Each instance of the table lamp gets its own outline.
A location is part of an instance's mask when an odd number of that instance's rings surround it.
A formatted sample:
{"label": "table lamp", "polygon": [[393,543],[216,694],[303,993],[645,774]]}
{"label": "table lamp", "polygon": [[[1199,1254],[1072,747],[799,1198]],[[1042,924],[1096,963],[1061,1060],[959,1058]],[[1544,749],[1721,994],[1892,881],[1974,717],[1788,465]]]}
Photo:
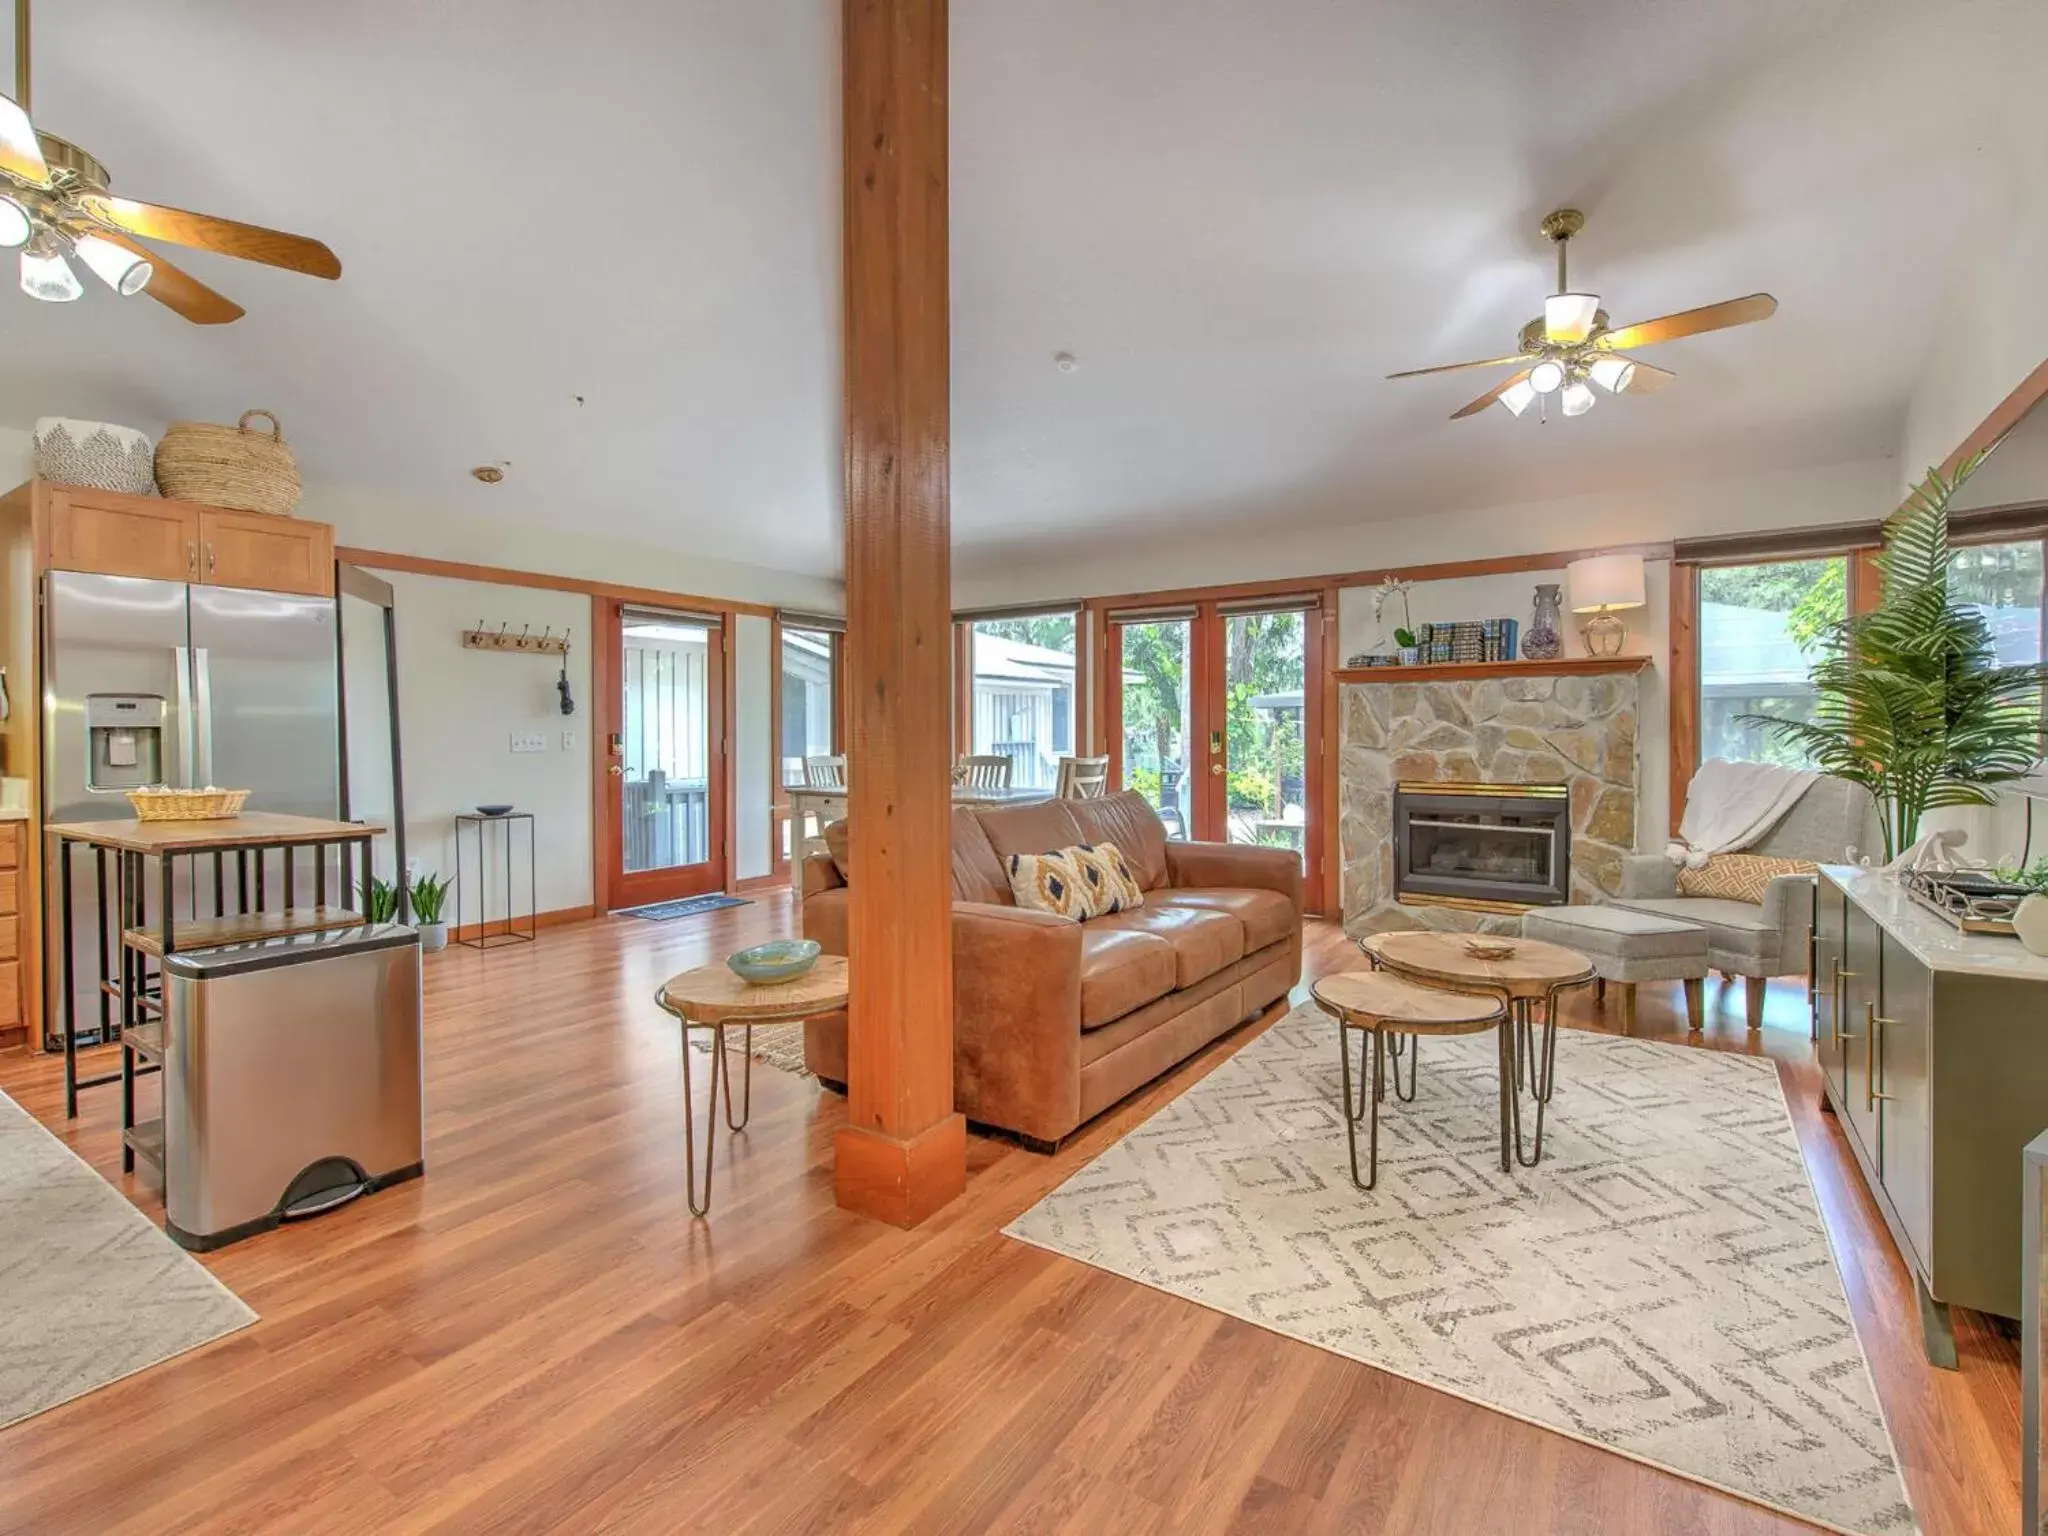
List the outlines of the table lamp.
{"label": "table lamp", "polygon": [[1581,631],[1589,656],[1616,656],[1622,653],[1626,635],[1624,623],[1613,615],[1618,610],[1643,607],[1646,601],[1644,560],[1638,555],[1597,555],[1572,562],[1566,571],[1572,612],[1590,615]]}

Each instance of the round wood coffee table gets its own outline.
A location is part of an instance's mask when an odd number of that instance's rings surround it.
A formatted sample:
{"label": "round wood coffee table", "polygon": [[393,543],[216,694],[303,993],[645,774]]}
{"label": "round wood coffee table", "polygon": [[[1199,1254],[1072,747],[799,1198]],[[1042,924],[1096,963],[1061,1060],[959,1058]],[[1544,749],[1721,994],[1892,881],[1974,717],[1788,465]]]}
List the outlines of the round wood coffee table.
{"label": "round wood coffee table", "polygon": [[[724,963],[704,966],[671,977],[655,994],[656,1005],[677,1018],[683,1027],[682,1071],[684,1091],[686,1191],[690,1211],[697,1216],[708,1216],[720,1075],[725,1078],[725,1118],[733,1133],[746,1128],[751,1106],[751,1029],[754,1024],[799,1022],[844,1008],[848,1000],[848,961],[841,956],[821,956],[811,970],[793,981],[764,985],[747,984]],[[698,1196],[689,1031],[694,1028],[709,1029],[713,1034],[710,1088],[703,1156],[704,1166],[702,1199]],[[745,1029],[741,1112],[734,1118],[725,1030],[735,1026]]]}
{"label": "round wood coffee table", "polygon": [[[1497,998],[1422,986],[1377,970],[1324,976],[1310,988],[1317,1005],[1338,1020],[1342,1091],[1352,1182],[1368,1192],[1376,1185],[1378,1112],[1385,1090],[1387,1034],[1463,1036],[1496,1028],[1501,1042],[1501,1167],[1510,1169],[1510,1102],[1515,1097],[1507,1044],[1507,1006]],[[1370,1054],[1361,1039],[1359,1103],[1354,1105],[1346,1030],[1356,1030],[1370,1037]],[[1360,1118],[1369,1118],[1368,1174],[1361,1180],[1357,1166],[1356,1128]]]}
{"label": "round wood coffee table", "polygon": [[[1500,939],[1512,949],[1505,958],[1487,959],[1470,954],[1465,943],[1472,935],[1426,931],[1378,933],[1357,941],[1377,966],[1433,987],[1498,998],[1510,1012],[1511,1024],[1501,1032],[1508,1041],[1507,1062],[1516,1091],[1509,1096],[1516,1160],[1528,1168],[1541,1160],[1545,1112],[1554,1087],[1557,996],[1566,989],[1591,983],[1596,973],[1588,957],[1558,944],[1514,937]],[[1536,1104],[1533,1150],[1525,1150],[1522,1137],[1520,1087],[1527,1086]],[[1535,1035],[1537,1002],[1543,1003],[1541,1049]]]}

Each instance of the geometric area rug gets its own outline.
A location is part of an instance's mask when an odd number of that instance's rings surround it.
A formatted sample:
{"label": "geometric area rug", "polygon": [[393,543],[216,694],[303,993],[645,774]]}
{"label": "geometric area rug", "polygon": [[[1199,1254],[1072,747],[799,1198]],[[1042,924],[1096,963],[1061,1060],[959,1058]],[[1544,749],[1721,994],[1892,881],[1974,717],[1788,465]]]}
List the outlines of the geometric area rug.
{"label": "geometric area rug", "polygon": [[0,1429],[247,1326],[258,1316],[124,1197],[11,1099],[0,1093],[0,1297]]}
{"label": "geometric area rug", "polygon": [[1768,1060],[1575,1030],[1560,1029],[1541,1165],[1499,1171],[1496,1047],[1489,1035],[1424,1040],[1416,1101],[1382,1103],[1377,1190],[1360,1192],[1347,1177],[1335,1023],[1312,1004],[1303,1004],[1086,1166],[1005,1229],[1009,1235],[1439,1390],[1839,1531],[1880,1536],[1914,1531],[1915,1524],[1773,1063]]}

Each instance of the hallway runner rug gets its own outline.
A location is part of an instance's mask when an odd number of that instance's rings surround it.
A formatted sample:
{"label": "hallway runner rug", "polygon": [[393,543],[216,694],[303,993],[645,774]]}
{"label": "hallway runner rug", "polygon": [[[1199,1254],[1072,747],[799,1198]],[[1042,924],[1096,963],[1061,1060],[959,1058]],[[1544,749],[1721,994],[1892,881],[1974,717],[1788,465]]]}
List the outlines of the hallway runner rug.
{"label": "hallway runner rug", "polygon": [[1773,1062],[1763,1059],[1566,1029],[1558,1032],[1555,1092],[1540,1166],[1500,1172],[1495,1042],[1490,1035],[1424,1041],[1416,1101],[1382,1103],[1377,1190],[1362,1193],[1348,1180],[1334,1021],[1305,1003],[1086,1166],[1005,1229],[1012,1236],[1397,1375],[1842,1532],[1889,1536],[1916,1528]]}
{"label": "hallway runner rug", "polygon": [[0,1315],[0,1429],[248,1326],[257,1315],[12,1099],[0,1093],[0,1291],[8,1300]]}

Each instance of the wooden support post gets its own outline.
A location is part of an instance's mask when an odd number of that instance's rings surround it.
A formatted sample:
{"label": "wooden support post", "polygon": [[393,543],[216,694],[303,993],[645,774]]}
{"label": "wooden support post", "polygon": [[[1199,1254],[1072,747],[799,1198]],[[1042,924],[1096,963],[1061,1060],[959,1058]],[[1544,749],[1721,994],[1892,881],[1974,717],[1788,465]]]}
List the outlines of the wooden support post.
{"label": "wooden support post", "polygon": [[843,0],[843,205],[848,784],[850,837],[848,1125],[835,1137],[835,1189],[840,1205],[903,1226],[914,1225],[964,1190],[965,1120],[953,1110],[949,741],[951,730],[946,0]]}

